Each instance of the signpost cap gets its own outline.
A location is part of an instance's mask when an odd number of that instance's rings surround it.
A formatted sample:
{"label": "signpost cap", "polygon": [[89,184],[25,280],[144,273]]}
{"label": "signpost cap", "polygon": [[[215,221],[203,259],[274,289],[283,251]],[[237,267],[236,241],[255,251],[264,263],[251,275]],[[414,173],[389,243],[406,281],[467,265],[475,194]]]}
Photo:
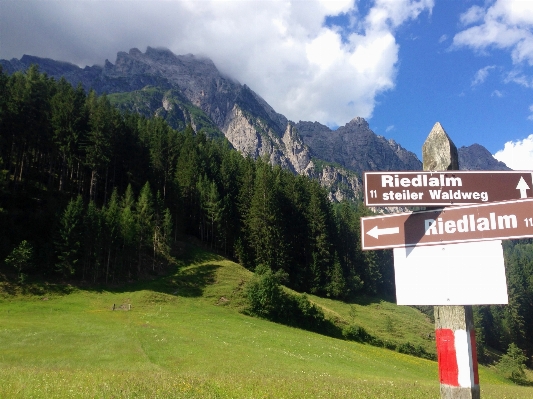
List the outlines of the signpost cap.
{"label": "signpost cap", "polygon": [[422,151],[423,159],[423,169],[427,171],[440,170],[459,170],[458,157],[458,153],[456,147],[439,122],[436,122],[423,145]]}

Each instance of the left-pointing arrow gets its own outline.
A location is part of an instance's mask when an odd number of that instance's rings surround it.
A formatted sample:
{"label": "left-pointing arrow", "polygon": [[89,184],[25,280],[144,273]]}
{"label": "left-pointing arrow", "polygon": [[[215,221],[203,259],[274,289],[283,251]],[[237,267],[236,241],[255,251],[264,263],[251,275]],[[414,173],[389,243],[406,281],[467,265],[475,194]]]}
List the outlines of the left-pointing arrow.
{"label": "left-pointing arrow", "polygon": [[376,226],[371,229],[371,230],[367,232],[367,234],[377,239],[378,239],[380,235],[386,235],[395,234],[399,233],[399,227],[385,228],[380,229]]}

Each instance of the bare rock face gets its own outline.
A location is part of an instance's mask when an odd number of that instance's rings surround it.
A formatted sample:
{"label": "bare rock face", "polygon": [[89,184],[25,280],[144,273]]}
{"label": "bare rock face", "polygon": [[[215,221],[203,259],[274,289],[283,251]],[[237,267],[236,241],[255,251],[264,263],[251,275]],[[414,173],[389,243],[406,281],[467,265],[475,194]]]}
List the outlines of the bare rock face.
{"label": "bare rock face", "polygon": [[467,147],[462,147],[458,149],[459,163],[461,170],[512,170],[506,164],[495,159],[489,151],[484,147],[478,144],[473,144]]}
{"label": "bare rock face", "polygon": [[333,130],[317,122],[299,122],[296,126],[302,138],[316,157],[342,166],[357,173],[374,170],[420,170],[422,165],[414,153],[407,151],[393,140],[388,140],[381,136],[376,135],[370,128],[366,120],[357,116],[343,127]]}
{"label": "bare rock face", "polygon": [[303,142],[297,131],[292,123],[288,123],[282,138],[282,142],[284,150],[284,153],[291,165],[291,167],[297,174],[309,175],[310,172],[314,167],[309,149]]}
{"label": "bare rock face", "polygon": [[271,131],[267,125],[259,119],[243,111],[236,103],[229,114],[223,129],[226,137],[233,146],[244,155],[255,158],[267,156],[273,164],[278,164],[285,167],[287,166],[287,161],[279,149],[280,139],[275,133]]}
{"label": "bare rock face", "polygon": [[309,177],[318,180],[323,188],[324,186],[329,192],[329,199],[332,201],[339,202],[343,200],[352,200],[362,198],[362,193],[363,189],[361,179],[354,173],[338,166],[324,164],[321,168],[313,164],[306,174]]}
{"label": "bare rock face", "polygon": [[312,166],[311,156],[308,148],[302,141],[292,123],[287,123],[286,129],[281,137],[266,123],[260,118],[255,117],[243,110],[237,105],[235,105],[223,129],[226,137],[234,147],[236,149],[245,155],[256,158],[261,157],[267,157],[273,165],[279,165],[294,172],[294,173],[307,175]]}

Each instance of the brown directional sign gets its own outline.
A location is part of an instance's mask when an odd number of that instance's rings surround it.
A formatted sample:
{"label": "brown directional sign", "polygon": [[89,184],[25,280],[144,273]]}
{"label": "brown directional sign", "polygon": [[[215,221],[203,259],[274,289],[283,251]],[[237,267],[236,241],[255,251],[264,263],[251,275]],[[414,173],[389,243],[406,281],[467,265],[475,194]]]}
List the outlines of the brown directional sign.
{"label": "brown directional sign", "polygon": [[386,172],[364,172],[365,202],[366,206],[442,206],[483,203],[512,200],[526,198],[533,198],[533,171],[397,171],[390,171]]}
{"label": "brown directional sign", "polygon": [[477,205],[458,206],[424,211],[385,215],[361,218],[361,241],[363,250],[459,243],[490,240],[533,237],[533,198],[520,200],[499,202]]}

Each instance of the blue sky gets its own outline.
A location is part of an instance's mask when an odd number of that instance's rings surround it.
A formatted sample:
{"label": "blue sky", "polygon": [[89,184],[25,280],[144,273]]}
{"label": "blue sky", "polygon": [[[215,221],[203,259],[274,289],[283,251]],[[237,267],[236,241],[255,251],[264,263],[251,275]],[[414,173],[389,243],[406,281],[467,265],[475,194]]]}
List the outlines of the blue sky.
{"label": "blue sky", "polygon": [[177,54],[193,53],[210,57],[220,70],[252,88],[278,111],[294,121],[304,120],[317,121],[330,126],[342,126],[357,116],[365,117],[375,133],[391,138],[420,157],[422,145],[435,122],[439,121],[458,147],[479,143],[514,169],[533,169],[533,1],[509,0],[248,0],[86,1],[1,0],[0,5],[0,58],[11,59],[27,54],[67,61],[83,66],[115,61],[116,53],[135,47],[144,52],[147,46],[168,48]]}
{"label": "blue sky", "polygon": [[[399,54],[398,72],[395,88],[377,96],[377,103],[370,124],[376,133],[397,139],[402,145],[420,155],[424,134],[429,132],[435,122],[439,121],[458,147],[478,143],[483,145],[493,154],[504,148],[506,142],[516,142],[524,140],[533,133],[532,107],[533,101],[533,88],[510,80],[509,74],[520,71],[532,81],[533,69],[528,60],[521,63],[512,63],[512,48],[497,48],[496,44],[484,47],[460,46],[454,43],[454,37],[468,28],[461,23],[461,16],[475,5],[483,6],[485,2],[453,1],[436,1],[431,14],[423,16],[399,31],[396,37],[400,47]],[[529,155],[522,155],[528,162],[519,163],[520,168],[533,168],[532,137],[522,145],[524,152],[529,149]],[[515,148],[515,157],[519,156],[519,149]]]}

